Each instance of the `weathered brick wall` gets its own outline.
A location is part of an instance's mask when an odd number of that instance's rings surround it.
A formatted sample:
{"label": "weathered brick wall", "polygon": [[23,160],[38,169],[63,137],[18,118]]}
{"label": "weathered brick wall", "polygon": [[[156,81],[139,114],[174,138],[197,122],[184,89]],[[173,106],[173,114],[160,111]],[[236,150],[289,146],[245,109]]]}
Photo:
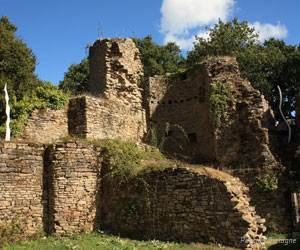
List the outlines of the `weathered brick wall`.
{"label": "weathered brick wall", "polygon": [[140,59],[140,55],[139,51],[131,39],[112,38],[114,39],[97,40],[90,48],[90,83],[91,93],[94,97],[88,96],[76,97],[70,100],[69,105],[60,110],[36,110],[30,115],[29,124],[25,127],[24,137],[39,142],[51,142],[67,135],[78,136],[91,139],[114,138],[119,138],[141,142],[146,132],[146,122],[145,111],[142,106],[142,99],[141,90],[138,86],[138,82],[143,74],[143,66]]}
{"label": "weathered brick wall", "polygon": [[57,110],[53,110],[47,108],[39,110],[35,110],[30,114],[29,119],[29,123],[25,127],[23,134],[23,138],[32,141],[43,143],[50,143],[60,138],[68,135],[68,109],[67,105],[61,109]]}
{"label": "weathered brick wall", "polygon": [[[163,149],[170,152],[174,152],[188,156],[189,161],[203,162],[209,160],[215,159],[215,143],[214,132],[209,111],[209,94],[210,80],[207,75],[205,68],[191,73],[187,75],[186,79],[182,80],[169,78],[168,76],[161,76],[151,77],[146,81],[141,84],[143,90],[143,104],[146,111],[148,126],[154,127],[157,132],[157,138],[160,142],[165,133],[166,123],[182,126],[190,139],[187,141],[182,132],[174,126],[171,127],[169,133],[172,138],[167,140]],[[151,136],[148,131],[148,142]],[[174,138],[179,144],[174,143]]]}
{"label": "weathered brick wall", "polygon": [[108,177],[104,178],[101,188],[102,199],[101,206],[101,222],[102,228],[112,230],[117,233],[144,239],[153,239],[194,242],[216,241],[228,246],[234,246],[240,248],[261,249],[264,244],[260,244],[265,238],[261,235],[265,229],[263,226],[264,220],[255,214],[255,208],[249,206],[248,189],[236,178],[216,170],[207,168],[201,169],[176,168],[151,173],[147,175],[139,176],[129,183]]}
{"label": "weathered brick wall", "polygon": [[[29,232],[35,232],[41,227],[48,233],[56,235],[83,231],[88,232],[98,228],[115,230],[117,232],[140,238],[152,238],[166,240],[201,241],[215,240],[224,244],[240,247],[250,246],[253,250],[260,246],[253,243],[265,239],[261,234],[264,230],[263,224],[264,220],[257,216],[254,208],[249,206],[249,199],[247,195],[247,189],[239,180],[219,171],[211,169],[188,169],[184,168],[168,169],[140,176],[127,183],[109,175],[107,167],[99,162],[98,155],[102,148],[78,142],[60,142],[46,147],[40,145],[17,143],[0,143],[1,154],[0,161],[0,197],[1,201],[0,214],[0,223],[6,223],[18,213],[26,216],[25,225]],[[247,239],[250,243],[246,244]]]}
{"label": "weathered brick wall", "polygon": [[252,87],[250,82],[242,78],[240,74],[237,62],[234,58],[227,57],[223,58],[213,58],[207,61],[207,67],[208,73],[211,78],[211,84],[221,83],[230,85],[231,89],[230,97],[232,101],[226,107],[224,111],[225,117],[222,121],[220,127],[215,130],[216,144],[216,158],[221,165],[233,168],[243,168],[247,167],[264,168],[276,167],[278,163],[272,151],[270,134],[275,128],[275,124],[271,109],[264,97],[260,92]]}
{"label": "weathered brick wall", "polygon": [[96,206],[98,191],[98,178],[100,169],[96,154],[93,145],[88,145],[78,142],[67,142],[65,143],[57,143],[49,148],[49,164],[47,172],[49,184],[48,186],[49,194],[49,231],[51,234],[58,235],[66,233],[74,233],[82,231],[86,232],[90,232],[95,228]]}
{"label": "weathered brick wall", "polygon": [[143,73],[143,66],[140,59],[140,53],[132,40],[132,39],[115,38],[99,39],[90,47],[89,55],[90,65],[90,89],[93,94],[100,94],[105,97],[112,100],[115,99],[133,106],[141,104],[141,94],[137,84]]}
{"label": "weathered brick wall", "polygon": [[19,217],[19,222],[23,223],[22,228],[28,233],[32,233],[44,228],[43,227],[43,215],[47,206],[47,200],[43,188],[43,155],[45,149],[43,145],[39,145],[24,143],[0,142],[0,228],[4,223],[4,226],[8,225],[14,218]]}
{"label": "weathered brick wall", "polygon": [[145,114],[142,110],[133,108],[133,107],[125,105],[119,102],[97,97],[84,96],[82,97],[73,99],[70,101],[69,116],[69,127],[70,135],[91,139],[101,139],[108,138],[115,139],[130,140],[135,142],[142,141],[146,127]]}
{"label": "weathered brick wall", "polygon": [[[164,126],[166,122],[181,125],[189,135],[190,139],[189,143],[185,142],[175,134],[169,135],[180,142],[183,148],[180,154],[184,154],[195,162],[204,162],[210,159],[217,162],[222,166],[234,168],[255,167],[263,168],[278,165],[277,161],[274,156],[271,145],[273,141],[270,135],[275,129],[275,122],[272,123],[272,112],[267,102],[259,91],[253,88],[249,82],[241,77],[236,59],[229,57],[208,59],[203,67],[195,70],[187,75],[186,79],[180,80],[169,77],[154,77],[142,83],[143,90],[143,105],[146,110],[148,126],[152,122],[158,131],[158,137],[162,137],[165,132]],[[213,119],[210,109],[211,96],[210,90],[211,86],[218,83],[231,87],[229,97],[231,100],[222,112],[224,115],[225,119],[221,118],[221,123],[219,127],[214,126]],[[166,145],[169,151],[176,151],[173,142]]]}

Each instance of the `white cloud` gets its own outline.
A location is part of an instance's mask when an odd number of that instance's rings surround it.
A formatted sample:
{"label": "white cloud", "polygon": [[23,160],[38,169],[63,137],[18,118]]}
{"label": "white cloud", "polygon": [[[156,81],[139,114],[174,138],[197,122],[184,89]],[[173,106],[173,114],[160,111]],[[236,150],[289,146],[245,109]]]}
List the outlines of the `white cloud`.
{"label": "white cloud", "polygon": [[[195,41],[195,35],[193,35],[189,37],[176,36],[176,35],[169,33],[168,32],[165,36],[164,41],[165,44],[169,42],[174,42],[183,50],[190,50],[193,48],[193,44]],[[209,37],[209,35],[207,31],[199,31],[197,35],[199,37],[203,37],[201,38],[208,39]]]}
{"label": "white cloud", "polygon": [[[165,35],[164,41],[165,43],[170,42],[175,42],[183,49],[187,50],[192,48],[195,37],[196,34],[201,37],[208,38],[207,32],[203,31],[206,26],[214,24],[220,19],[225,20],[232,14],[235,0],[163,0],[161,8],[161,14],[162,14],[160,26],[160,31]],[[197,29],[195,34],[190,35],[191,29]]]}
{"label": "white cloud", "polygon": [[162,14],[161,23],[161,32],[166,33],[170,33],[174,35],[183,34],[187,34],[189,29],[192,29],[201,26],[212,24],[218,21],[218,17],[225,21],[231,13],[235,2],[234,0],[163,0],[163,2],[160,10]]}
{"label": "white cloud", "polygon": [[[171,42],[175,42],[184,50],[190,50],[193,46],[193,42],[195,42],[195,35],[206,38],[208,38],[208,34],[205,30],[206,26],[212,27],[216,22],[217,24],[219,18],[224,22],[233,16],[233,12],[235,8],[236,0],[162,0],[161,13],[160,31],[164,36],[164,43]],[[256,22],[251,24],[259,34],[260,41],[273,37],[278,38],[278,39],[287,37],[288,32],[286,27],[278,22],[276,26],[268,23],[264,24]]]}
{"label": "white cloud", "polygon": [[268,23],[264,24],[261,24],[260,22],[256,22],[252,24],[249,24],[254,27],[257,33],[258,31],[259,35],[259,39],[261,42],[269,38],[273,37],[279,39],[281,39],[287,37],[288,33],[288,31],[285,25],[280,24],[280,22],[277,23],[277,25],[273,25]]}

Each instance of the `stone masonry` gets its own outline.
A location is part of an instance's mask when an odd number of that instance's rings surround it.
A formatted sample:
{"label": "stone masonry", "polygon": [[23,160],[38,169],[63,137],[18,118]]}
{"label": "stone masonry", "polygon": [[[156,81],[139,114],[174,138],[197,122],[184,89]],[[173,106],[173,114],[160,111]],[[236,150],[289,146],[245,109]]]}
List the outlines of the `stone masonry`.
{"label": "stone masonry", "polygon": [[120,105],[120,103],[112,100],[88,96],[82,96],[82,97],[71,99],[69,106],[69,134],[72,136],[93,139],[102,139],[104,138],[119,139],[137,142],[138,141],[142,141],[145,131],[145,113],[138,109],[133,109],[129,106],[125,105]]}
{"label": "stone masonry", "polygon": [[87,145],[80,143],[68,142],[70,143],[59,143],[52,145],[48,148],[48,163],[47,168],[49,200],[49,214],[48,233],[56,235],[60,235],[65,233],[72,234],[75,232],[93,232],[96,214],[96,201],[98,193],[98,178],[100,170],[96,154],[92,145]]}
{"label": "stone masonry", "polygon": [[206,242],[214,240],[225,245],[233,246],[245,249],[264,249],[264,238],[262,234],[265,230],[263,219],[256,215],[254,207],[249,206],[248,189],[236,178],[216,170],[208,168],[189,169],[185,168],[168,168],[163,171],[156,171],[138,176],[130,182],[123,182],[108,174],[109,166],[100,161],[98,156],[101,151],[101,147],[83,143],[68,141],[49,145],[46,149],[42,146],[25,143],[0,143],[0,150],[2,154],[0,173],[0,195],[1,199],[0,216],[0,227],[10,222],[17,214],[26,219],[24,223],[28,232],[35,232],[42,227],[47,233],[57,235],[80,232],[90,232],[95,229],[109,229],[116,232],[141,238]]}
{"label": "stone masonry", "polygon": [[230,84],[231,88],[231,102],[224,111],[225,117],[220,127],[215,130],[216,146],[216,158],[221,165],[233,168],[248,167],[266,168],[276,167],[278,164],[270,147],[270,131],[275,130],[275,121],[270,107],[262,94],[251,86],[250,82],[242,78],[240,74],[237,62],[234,58],[226,57],[228,58],[219,58],[211,59],[207,61],[208,74],[211,79],[211,84],[215,84],[218,82]]}
{"label": "stone masonry", "polygon": [[153,172],[147,175],[140,176],[128,183],[121,182],[117,179],[104,179],[101,187],[102,199],[102,227],[125,236],[133,236],[140,239],[153,239],[192,242],[219,242],[225,245],[237,247],[241,249],[263,249],[265,237],[261,234],[267,229],[263,226],[265,220],[256,215],[254,207],[249,206],[248,189],[236,178],[216,170],[208,168],[191,169],[187,168],[169,168],[163,171]]}
{"label": "stone masonry", "polygon": [[90,89],[93,94],[99,94],[111,100],[118,100],[128,105],[140,107],[141,101],[141,92],[137,85],[138,82],[143,75],[143,66],[140,59],[140,53],[134,43],[131,39],[111,38],[106,39],[101,39],[96,41],[90,48],[89,58],[90,62]]}
{"label": "stone masonry", "polygon": [[[217,58],[207,60],[203,66],[186,75],[184,79],[173,79],[166,76],[151,77],[142,84],[143,90],[143,104],[146,111],[148,124],[152,123],[157,130],[158,139],[163,136],[166,122],[182,126],[189,137],[189,141],[183,140],[173,131],[169,135],[181,143],[183,150],[176,149],[171,141],[166,147],[169,151],[184,154],[188,160],[196,163],[215,162],[219,165],[232,168],[255,167],[259,168],[277,166],[278,164],[270,148],[270,140],[269,131],[276,127],[272,120],[272,112],[266,101],[259,91],[253,88],[249,81],[243,79],[240,74],[236,60],[229,57]],[[221,120],[221,127],[215,128],[210,109],[210,89],[212,85],[217,83],[230,85],[230,95],[231,101],[223,111],[225,118]]]}
{"label": "stone masonry", "polygon": [[43,177],[43,170],[44,166],[43,157],[45,149],[43,145],[23,143],[0,142],[0,228],[3,224],[7,225],[11,220],[17,216],[24,227],[21,229],[28,233],[34,233],[43,228],[44,222],[44,216],[47,212],[47,196],[43,187],[44,180]]}
{"label": "stone masonry", "polygon": [[54,110],[46,108],[45,109],[35,110],[30,114],[29,119],[29,123],[25,128],[23,134],[23,138],[32,141],[44,143],[51,143],[59,138],[64,137],[68,135],[68,104],[59,110]]}
{"label": "stone masonry", "polygon": [[[210,80],[204,68],[188,73],[185,79],[173,79],[166,76],[161,76],[151,77],[141,84],[143,90],[143,104],[146,111],[147,122],[149,127],[153,127],[156,130],[157,138],[160,142],[165,134],[166,123],[174,125],[170,128],[169,135],[173,139],[166,140],[163,150],[183,155],[188,158],[188,161],[197,162],[202,162],[215,159],[215,146],[214,129],[211,125],[211,119],[209,111],[209,86]],[[176,128],[176,124],[182,127],[189,138],[189,141],[184,137],[182,132]],[[151,137],[150,131],[148,131],[148,142]],[[178,143],[174,143],[173,138]]]}
{"label": "stone masonry", "polygon": [[72,136],[93,139],[102,139],[107,138],[128,140],[141,142],[146,132],[146,122],[145,111],[142,107],[142,99],[141,90],[137,84],[141,76],[143,76],[143,66],[141,62],[139,52],[135,45],[131,39],[112,38],[112,39],[97,40],[90,48],[90,74],[91,94],[93,95],[72,98],[66,106],[60,110],[51,110],[47,109],[34,111],[29,118],[29,123],[25,128],[24,134],[23,138],[33,140],[37,142],[44,142],[49,143],[63,137]]}

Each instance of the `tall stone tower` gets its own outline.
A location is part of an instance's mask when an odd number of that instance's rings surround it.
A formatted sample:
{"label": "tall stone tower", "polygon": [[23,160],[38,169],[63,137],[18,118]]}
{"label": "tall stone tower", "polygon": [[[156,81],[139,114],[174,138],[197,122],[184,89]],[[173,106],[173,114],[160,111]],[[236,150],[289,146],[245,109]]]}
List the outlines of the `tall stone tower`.
{"label": "tall stone tower", "polygon": [[133,106],[141,104],[141,92],[137,84],[139,80],[143,75],[143,66],[140,57],[140,53],[132,40],[133,39],[111,38],[97,40],[90,48],[89,54],[90,64],[90,88],[93,94],[102,96],[108,99],[113,100],[121,101]]}
{"label": "tall stone tower", "polygon": [[146,132],[146,124],[145,111],[142,106],[142,97],[141,90],[137,84],[141,76],[143,76],[143,66],[140,59],[140,55],[139,51],[131,39],[114,38],[97,40],[90,48],[90,52],[89,56],[90,62],[90,88],[93,96],[84,96],[71,99],[68,108],[68,131],[70,135],[91,139],[100,139],[107,138],[129,140],[136,142],[141,142]]}

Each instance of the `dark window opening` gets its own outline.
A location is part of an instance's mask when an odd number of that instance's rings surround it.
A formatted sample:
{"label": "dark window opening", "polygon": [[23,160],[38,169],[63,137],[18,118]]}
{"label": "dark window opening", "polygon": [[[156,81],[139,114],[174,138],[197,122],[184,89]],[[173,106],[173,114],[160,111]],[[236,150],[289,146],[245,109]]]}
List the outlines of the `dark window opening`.
{"label": "dark window opening", "polygon": [[170,104],[172,104],[172,101],[170,100],[167,102]]}
{"label": "dark window opening", "polygon": [[170,130],[165,132],[165,136],[168,137],[172,135],[173,133],[174,132]]}
{"label": "dark window opening", "polygon": [[197,142],[197,138],[196,133],[187,133],[188,139],[189,139],[189,143],[196,143]]}

